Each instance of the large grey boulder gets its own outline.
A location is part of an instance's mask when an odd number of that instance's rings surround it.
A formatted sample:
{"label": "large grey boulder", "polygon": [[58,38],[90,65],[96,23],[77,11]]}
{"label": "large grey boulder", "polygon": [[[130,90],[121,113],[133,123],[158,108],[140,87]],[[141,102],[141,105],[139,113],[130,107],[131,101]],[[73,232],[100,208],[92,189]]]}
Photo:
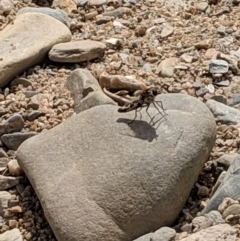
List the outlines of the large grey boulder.
{"label": "large grey boulder", "polygon": [[1,57],[0,66],[0,87],[4,86],[16,76],[28,68],[41,62],[46,57],[49,50],[57,43],[66,42],[71,40],[71,33],[68,27],[56,19],[45,14],[34,12],[29,12],[18,15],[13,24],[9,25],[0,32],[0,59]]}
{"label": "large grey boulder", "polygon": [[[149,124],[149,118],[144,109],[142,111],[142,121],[138,119],[130,125],[126,124],[135,116],[134,112],[124,113],[119,113],[116,106],[110,105],[97,106],[73,116],[55,128],[37,135],[25,141],[18,149],[17,158],[20,165],[26,173],[38,196],[47,219],[59,241],[77,241],[81,240],[92,241],[130,241],[144,234],[172,224],[175,220],[185,203],[194,184],[214,144],[216,136],[216,130],[214,118],[206,106],[198,100],[187,95],[175,94],[159,95],[157,99],[162,100],[168,114],[166,120],[162,119],[157,124],[160,114],[154,118],[155,126]],[[151,116],[159,113],[152,107],[148,110]]]}

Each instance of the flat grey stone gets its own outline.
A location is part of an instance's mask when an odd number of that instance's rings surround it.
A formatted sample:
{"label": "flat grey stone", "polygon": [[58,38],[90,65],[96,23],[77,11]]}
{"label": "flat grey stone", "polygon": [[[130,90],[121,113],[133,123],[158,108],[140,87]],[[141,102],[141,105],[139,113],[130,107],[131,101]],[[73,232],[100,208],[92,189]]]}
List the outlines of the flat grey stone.
{"label": "flat grey stone", "polygon": [[215,85],[225,87],[229,86],[230,83],[229,80],[226,80],[222,81],[214,83]]}
{"label": "flat grey stone", "polygon": [[83,40],[79,41],[75,41],[66,43],[61,43],[53,46],[49,53],[49,59],[56,62],[75,63],[79,62],[88,61],[99,57],[103,55],[106,48],[106,45],[102,43],[97,41],[87,40]]}
{"label": "flat grey stone", "polygon": [[59,9],[54,9],[46,7],[40,7],[36,8],[32,7],[24,7],[19,10],[17,14],[18,15],[29,12],[36,12],[45,14],[50,16],[58,20],[64,24],[69,28],[70,28],[70,22],[68,17],[66,13],[63,11]]}
{"label": "flat grey stone", "polygon": [[211,99],[226,105],[227,104],[227,100],[225,96],[219,95],[217,96],[215,96],[211,97]]}
{"label": "flat grey stone", "polygon": [[36,111],[32,111],[27,115],[27,119],[30,121],[32,121],[43,115],[44,115],[44,113],[40,111],[34,110]]}
{"label": "flat grey stone", "polygon": [[207,88],[201,88],[197,90],[196,91],[196,96],[198,97],[202,97],[206,94],[209,93],[209,89]]}
{"label": "flat grey stone", "polygon": [[96,91],[89,93],[86,97],[82,99],[76,108],[74,108],[76,113],[79,113],[83,111],[91,108],[95,106],[102,105],[110,104],[113,105],[117,105],[117,103],[115,102],[101,91]]}
{"label": "flat grey stone", "polygon": [[29,138],[30,138],[37,134],[36,132],[26,132],[28,133],[14,132],[16,133],[6,134],[1,137],[1,141],[9,148],[7,149],[16,150],[23,142]]}
{"label": "flat grey stone", "polygon": [[214,60],[210,60],[209,67],[209,69],[210,73],[215,74],[223,74],[228,72],[229,66],[228,62],[224,60],[212,59]]}
{"label": "flat grey stone", "polygon": [[212,99],[209,99],[206,103],[206,104],[217,120],[222,122],[224,123],[228,123],[239,124],[240,122],[240,111],[232,107],[230,107],[226,105],[216,101]]}
{"label": "flat grey stone", "polygon": [[25,78],[20,77],[18,78],[17,78],[12,81],[11,82],[11,86],[16,86],[21,84],[22,85],[25,87],[27,87],[32,85],[31,81]]}
{"label": "flat grey stone", "polygon": [[240,104],[240,93],[237,93],[233,94],[233,95],[228,101],[228,105],[230,106],[234,106]]}
{"label": "flat grey stone", "polygon": [[0,87],[5,85],[18,75],[30,67],[39,63],[46,57],[48,52],[54,44],[70,41],[71,39],[71,32],[63,23],[45,14],[33,12],[29,12],[18,15],[13,24],[9,24],[1,31],[0,38],[0,55],[2,59],[0,62]]}
{"label": "flat grey stone", "polygon": [[0,137],[5,134],[21,131],[24,126],[24,120],[20,114],[16,113],[15,113],[4,122],[5,123],[0,123]]}
{"label": "flat grey stone", "polygon": [[216,161],[218,165],[219,166],[224,167],[225,171],[226,170],[230,167],[234,160],[239,154],[237,153],[233,153],[231,154],[225,154],[218,158]]}
{"label": "flat grey stone", "polygon": [[127,125],[134,118],[135,112],[119,113],[116,106],[110,105],[100,105],[75,115],[49,131],[43,132],[25,141],[19,148],[17,152],[17,159],[19,164],[28,177],[40,200],[44,213],[54,232],[58,241],[96,240],[101,241],[128,241],[165,226],[172,225],[182,209],[198,176],[202,169],[215,142],[216,134],[216,125],[212,114],[201,101],[187,95],[177,94],[157,95],[157,101],[162,101],[167,113],[166,120],[162,119],[155,108],[151,106],[148,111],[151,116],[158,115],[154,117],[155,126],[149,124],[150,119],[144,107],[140,121],[140,114],[134,123]]}
{"label": "flat grey stone", "polygon": [[22,179],[21,177],[13,177],[0,175],[0,191],[2,191],[10,188],[17,185]]}
{"label": "flat grey stone", "polygon": [[93,107],[99,105],[107,104],[111,104],[116,105],[116,103],[110,98],[103,93],[99,84],[97,80],[91,73],[89,70],[79,68],[73,71],[66,85],[68,89],[71,93],[71,95],[74,101],[74,110],[76,113],[80,113],[82,111]]}
{"label": "flat grey stone", "polygon": [[224,198],[229,197],[233,199],[234,200],[236,200],[240,198],[240,155],[238,155],[234,160],[230,167],[229,168],[222,182],[214,194],[210,199],[206,206],[202,211],[201,213],[204,214],[209,212],[213,210],[217,210],[219,205],[221,204]]}
{"label": "flat grey stone", "polygon": [[99,25],[104,24],[111,21],[112,19],[112,17],[108,16],[104,16],[98,17],[97,15],[96,20],[96,24]]}
{"label": "flat grey stone", "polygon": [[26,97],[26,98],[30,98],[35,95],[39,94],[39,91],[25,91],[24,93]]}

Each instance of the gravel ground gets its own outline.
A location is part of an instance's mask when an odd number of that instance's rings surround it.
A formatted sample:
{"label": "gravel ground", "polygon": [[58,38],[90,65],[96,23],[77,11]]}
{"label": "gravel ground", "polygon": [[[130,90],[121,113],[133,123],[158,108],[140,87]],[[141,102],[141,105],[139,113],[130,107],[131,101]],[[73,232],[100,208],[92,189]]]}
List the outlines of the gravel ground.
{"label": "gravel ground", "polygon": [[[104,56],[100,59],[86,63],[64,65],[51,62],[47,60],[43,64],[30,69],[23,73],[20,77],[31,82],[31,85],[25,84],[17,85],[11,84],[1,89],[0,94],[1,107],[8,111],[0,116],[1,123],[15,113],[20,113],[25,121],[23,132],[35,131],[41,132],[57,125],[74,114],[73,107],[73,101],[64,86],[72,71],[78,67],[84,67],[90,70],[97,79],[104,70],[109,74],[130,75],[135,75],[138,80],[148,84],[160,85],[165,93],[184,93],[195,97],[204,102],[211,98],[221,98],[227,102],[239,89],[240,79],[238,69],[238,59],[231,57],[234,62],[226,73],[209,73],[209,59],[213,56],[217,56],[219,51],[227,55],[234,53],[238,50],[240,37],[239,25],[240,14],[239,1],[189,1],[183,2],[181,7],[181,1],[157,1],[153,0],[143,1],[134,0],[130,1],[120,1],[110,0],[104,6],[104,10],[99,7],[97,14],[102,13],[103,17],[91,18],[94,10],[81,6],[82,1],[78,1],[78,9],[69,15],[71,22],[71,29],[74,40],[90,39],[105,42],[108,48]],[[205,205],[213,186],[222,170],[215,167],[214,160],[226,153],[238,153],[240,126],[217,123],[217,141],[207,162],[195,185],[187,202],[175,225],[177,231],[185,224],[190,222]],[[1,222],[1,233],[14,227],[18,227],[26,240],[56,240],[45,218],[39,202],[27,179],[26,178],[18,188],[7,190],[11,195],[13,206],[16,210],[6,211]],[[44,103],[45,109],[45,114],[32,121],[28,118],[31,113],[28,107],[29,100],[26,96],[26,92],[30,93],[32,90],[48,95],[48,103]],[[2,29],[14,19],[18,10],[26,6],[36,7],[36,3],[24,0],[14,1],[14,6],[8,14],[0,16],[0,29]],[[113,21],[109,21],[109,17],[103,14],[118,8],[119,17]],[[10,159],[15,157],[15,152],[5,149]],[[170,69],[177,57],[179,62],[172,73]],[[5,170],[4,175],[11,175],[10,170]],[[164,66],[159,65],[163,60],[167,60]],[[38,6],[43,4],[48,5],[48,3],[39,1]],[[100,25],[102,18],[105,23]],[[221,59],[228,58],[221,55]]]}

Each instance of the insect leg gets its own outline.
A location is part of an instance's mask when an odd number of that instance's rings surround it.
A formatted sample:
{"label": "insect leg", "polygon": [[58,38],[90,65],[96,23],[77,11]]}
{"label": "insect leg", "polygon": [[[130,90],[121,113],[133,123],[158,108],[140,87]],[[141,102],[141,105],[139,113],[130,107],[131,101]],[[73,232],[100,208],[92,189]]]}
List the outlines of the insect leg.
{"label": "insect leg", "polygon": [[148,111],[149,107],[150,107],[150,103],[148,106],[147,104],[146,112],[150,118],[150,120],[149,124],[151,124],[152,123],[155,116],[151,117],[151,116]]}
{"label": "insect leg", "polygon": [[[133,123],[137,117],[137,112],[139,112],[141,111],[142,107],[140,107],[139,111],[136,107],[135,111],[135,115],[134,119],[130,122],[127,124],[129,125]],[[142,117],[142,114],[140,113],[141,115]]]}
{"label": "insect leg", "polygon": [[164,111],[166,110],[163,106],[162,101],[154,101],[163,111],[166,115],[168,114]]}
{"label": "insect leg", "polygon": [[[154,103],[156,102],[153,102],[154,107],[158,110],[159,114],[166,120],[166,118],[157,107],[158,106]],[[166,113],[165,111],[164,113]]]}

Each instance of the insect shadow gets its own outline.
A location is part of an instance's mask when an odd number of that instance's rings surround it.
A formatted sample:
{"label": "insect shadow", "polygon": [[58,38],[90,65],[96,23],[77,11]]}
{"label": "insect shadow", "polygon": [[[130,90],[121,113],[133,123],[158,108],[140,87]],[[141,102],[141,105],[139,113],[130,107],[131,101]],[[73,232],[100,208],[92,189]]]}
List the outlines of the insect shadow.
{"label": "insect shadow", "polygon": [[[157,139],[158,136],[156,132],[157,128],[154,128],[153,125],[152,125],[147,122],[143,120],[135,120],[133,124],[129,125],[129,119],[125,118],[121,118],[117,119],[118,124],[119,123],[124,123],[128,125],[134,133],[134,135],[128,134],[124,134],[132,137],[137,138],[151,142],[155,139]],[[161,124],[160,122],[159,126]]]}

